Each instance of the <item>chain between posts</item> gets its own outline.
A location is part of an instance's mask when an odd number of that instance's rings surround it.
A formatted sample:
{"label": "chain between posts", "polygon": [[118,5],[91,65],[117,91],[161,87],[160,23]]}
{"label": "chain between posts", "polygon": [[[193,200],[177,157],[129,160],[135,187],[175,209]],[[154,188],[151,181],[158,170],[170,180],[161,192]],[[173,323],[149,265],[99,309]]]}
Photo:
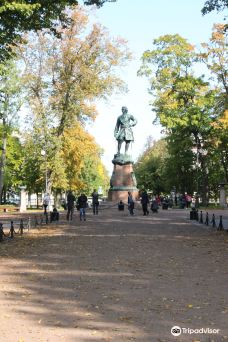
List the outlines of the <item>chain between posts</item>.
{"label": "chain between posts", "polygon": [[226,230],[224,227],[223,221],[223,217],[221,214],[219,217],[219,221],[217,226],[216,223],[216,218],[214,213],[213,213],[210,221],[209,216],[209,214],[210,213],[206,212],[205,222],[203,219],[203,213],[202,209],[200,212],[200,216],[198,210],[193,210],[191,211],[190,212],[190,220],[194,220],[198,221],[200,224],[204,224],[203,223],[208,226],[211,224],[213,228],[217,228],[218,231],[228,230],[228,227]]}

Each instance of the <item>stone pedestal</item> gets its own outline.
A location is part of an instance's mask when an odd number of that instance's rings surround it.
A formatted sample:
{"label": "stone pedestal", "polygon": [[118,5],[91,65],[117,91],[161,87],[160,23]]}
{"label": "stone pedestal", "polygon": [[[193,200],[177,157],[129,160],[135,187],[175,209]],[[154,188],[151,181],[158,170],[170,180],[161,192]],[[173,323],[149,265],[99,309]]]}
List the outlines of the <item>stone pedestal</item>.
{"label": "stone pedestal", "polygon": [[129,160],[124,160],[120,161],[120,159],[114,158],[113,161],[114,167],[112,175],[110,182],[110,188],[108,196],[108,200],[116,202],[118,202],[121,200],[126,203],[127,201],[128,196],[128,192],[131,192],[134,199],[138,199],[138,193],[137,184],[133,168],[133,162]]}
{"label": "stone pedestal", "polygon": [[220,194],[219,203],[221,207],[225,207],[227,206],[226,197],[226,193],[225,184],[222,184],[221,182],[220,187]]}
{"label": "stone pedestal", "polygon": [[26,188],[25,186],[21,186],[20,189],[21,190],[20,195],[20,212],[26,212]]}

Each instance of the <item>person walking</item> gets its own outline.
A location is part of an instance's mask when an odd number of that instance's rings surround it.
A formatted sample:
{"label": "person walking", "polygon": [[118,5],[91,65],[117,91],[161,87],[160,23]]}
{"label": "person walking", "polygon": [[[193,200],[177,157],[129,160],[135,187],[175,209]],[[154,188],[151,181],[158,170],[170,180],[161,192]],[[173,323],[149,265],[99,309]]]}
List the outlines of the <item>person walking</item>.
{"label": "person walking", "polygon": [[131,192],[128,192],[128,207],[130,215],[134,215],[134,202]]}
{"label": "person walking", "polygon": [[67,199],[67,220],[71,219],[72,221],[74,209],[74,202],[76,201],[76,197],[73,194],[71,190],[68,192]]}
{"label": "person walking", "polygon": [[81,194],[78,198],[77,205],[78,203],[78,207],[80,211],[80,220],[81,222],[83,218],[85,222],[86,220],[86,214],[85,210],[87,206],[87,196],[85,194]]}
{"label": "person walking", "polygon": [[143,190],[141,198],[141,202],[142,206],[143,214],[145,216],[149,214],[148,207],[149,202],[149,198],[148,194],[146,190]]}
{"label": "person walking", "polygon": [[47,209],[49,205],[50,201],[50,197],[48,193],[47,192],[44,196],[43,200],[44,214],[45,215],[47,215]]}
{"label": "person walking", "polygon": [[96,214],[98,214],[99,201],[99,197],[98,193],[94,188],[94,190],[91,196],[92,196],[92,202],[93,212],[94,216]]}

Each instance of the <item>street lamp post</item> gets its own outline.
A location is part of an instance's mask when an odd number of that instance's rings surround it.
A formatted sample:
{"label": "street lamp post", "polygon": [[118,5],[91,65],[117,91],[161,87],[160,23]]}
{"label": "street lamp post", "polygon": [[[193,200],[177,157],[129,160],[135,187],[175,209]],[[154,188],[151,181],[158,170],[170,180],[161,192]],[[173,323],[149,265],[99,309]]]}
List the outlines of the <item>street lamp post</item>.
{"label": "street lamp post", "polygon": [[48,191],[48,182],[47,167],[47,155],[45,150],[41,150],[41,155],[45,157],[45,192],[47,195]]}
{"label": "street lamp post", "polygon": [[199,154],[200,152],[198,143],[195,145],[197,146],[192,148],[192,152],[195,153],[196,157],[195,170],[196,168],[196,186],[195,203],[195,207],[198,208],[199,206]]}

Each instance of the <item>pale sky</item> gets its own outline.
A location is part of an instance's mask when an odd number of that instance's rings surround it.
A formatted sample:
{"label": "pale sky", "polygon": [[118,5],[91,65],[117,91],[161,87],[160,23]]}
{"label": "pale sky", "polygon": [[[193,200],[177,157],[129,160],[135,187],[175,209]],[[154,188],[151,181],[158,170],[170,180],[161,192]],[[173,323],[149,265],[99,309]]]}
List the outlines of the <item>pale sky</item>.
{"label": "pale sky", "polygon": [[120,36],[128,41],[128,45],[134,56],[134,60],[130,62],[121,72],[122,79],[126,82],[129,90],[128,94],[114,95],[105,103],[101,101],[98,104],[99,115],[94,124],[88,128],[89,132],[94,136],[97,142],[104,150],[104,155],[102,159],[107,169],[111,174],[113,167],[112,160],[117,148],[117,143],[113,135],[115,125],[117,116],[121,114],[121,108],[123,105],[128,107],[129,113],[134,115],[138,119],[138,124],[133,128],[135,140],[132,150],[132,154],[135,161],[142,150],[148,136],[152,135],[154,139],[159,139],[160,135],[161,127],[153,125],[153,121],[155,117],[149,105],[151,98],[148,94],[147,89],[149,85],[146,78],[137,77],[137,71],[141,64],[140,59],[144,51],[148,49],[152,49],[152,41],[162,35],[167,34],[179,34],[186,39],[193,45],[200,46],[200,42],[207,42],[211,35],[213,24],[223,22],[224,13],[218,14],[214,12],[208,15],[202,16],[201,9],[205,1],[201,0],[118,0],[114,3],[105,3],[103,7],[96,11],[96,20],[106,27],[112,36]]}

